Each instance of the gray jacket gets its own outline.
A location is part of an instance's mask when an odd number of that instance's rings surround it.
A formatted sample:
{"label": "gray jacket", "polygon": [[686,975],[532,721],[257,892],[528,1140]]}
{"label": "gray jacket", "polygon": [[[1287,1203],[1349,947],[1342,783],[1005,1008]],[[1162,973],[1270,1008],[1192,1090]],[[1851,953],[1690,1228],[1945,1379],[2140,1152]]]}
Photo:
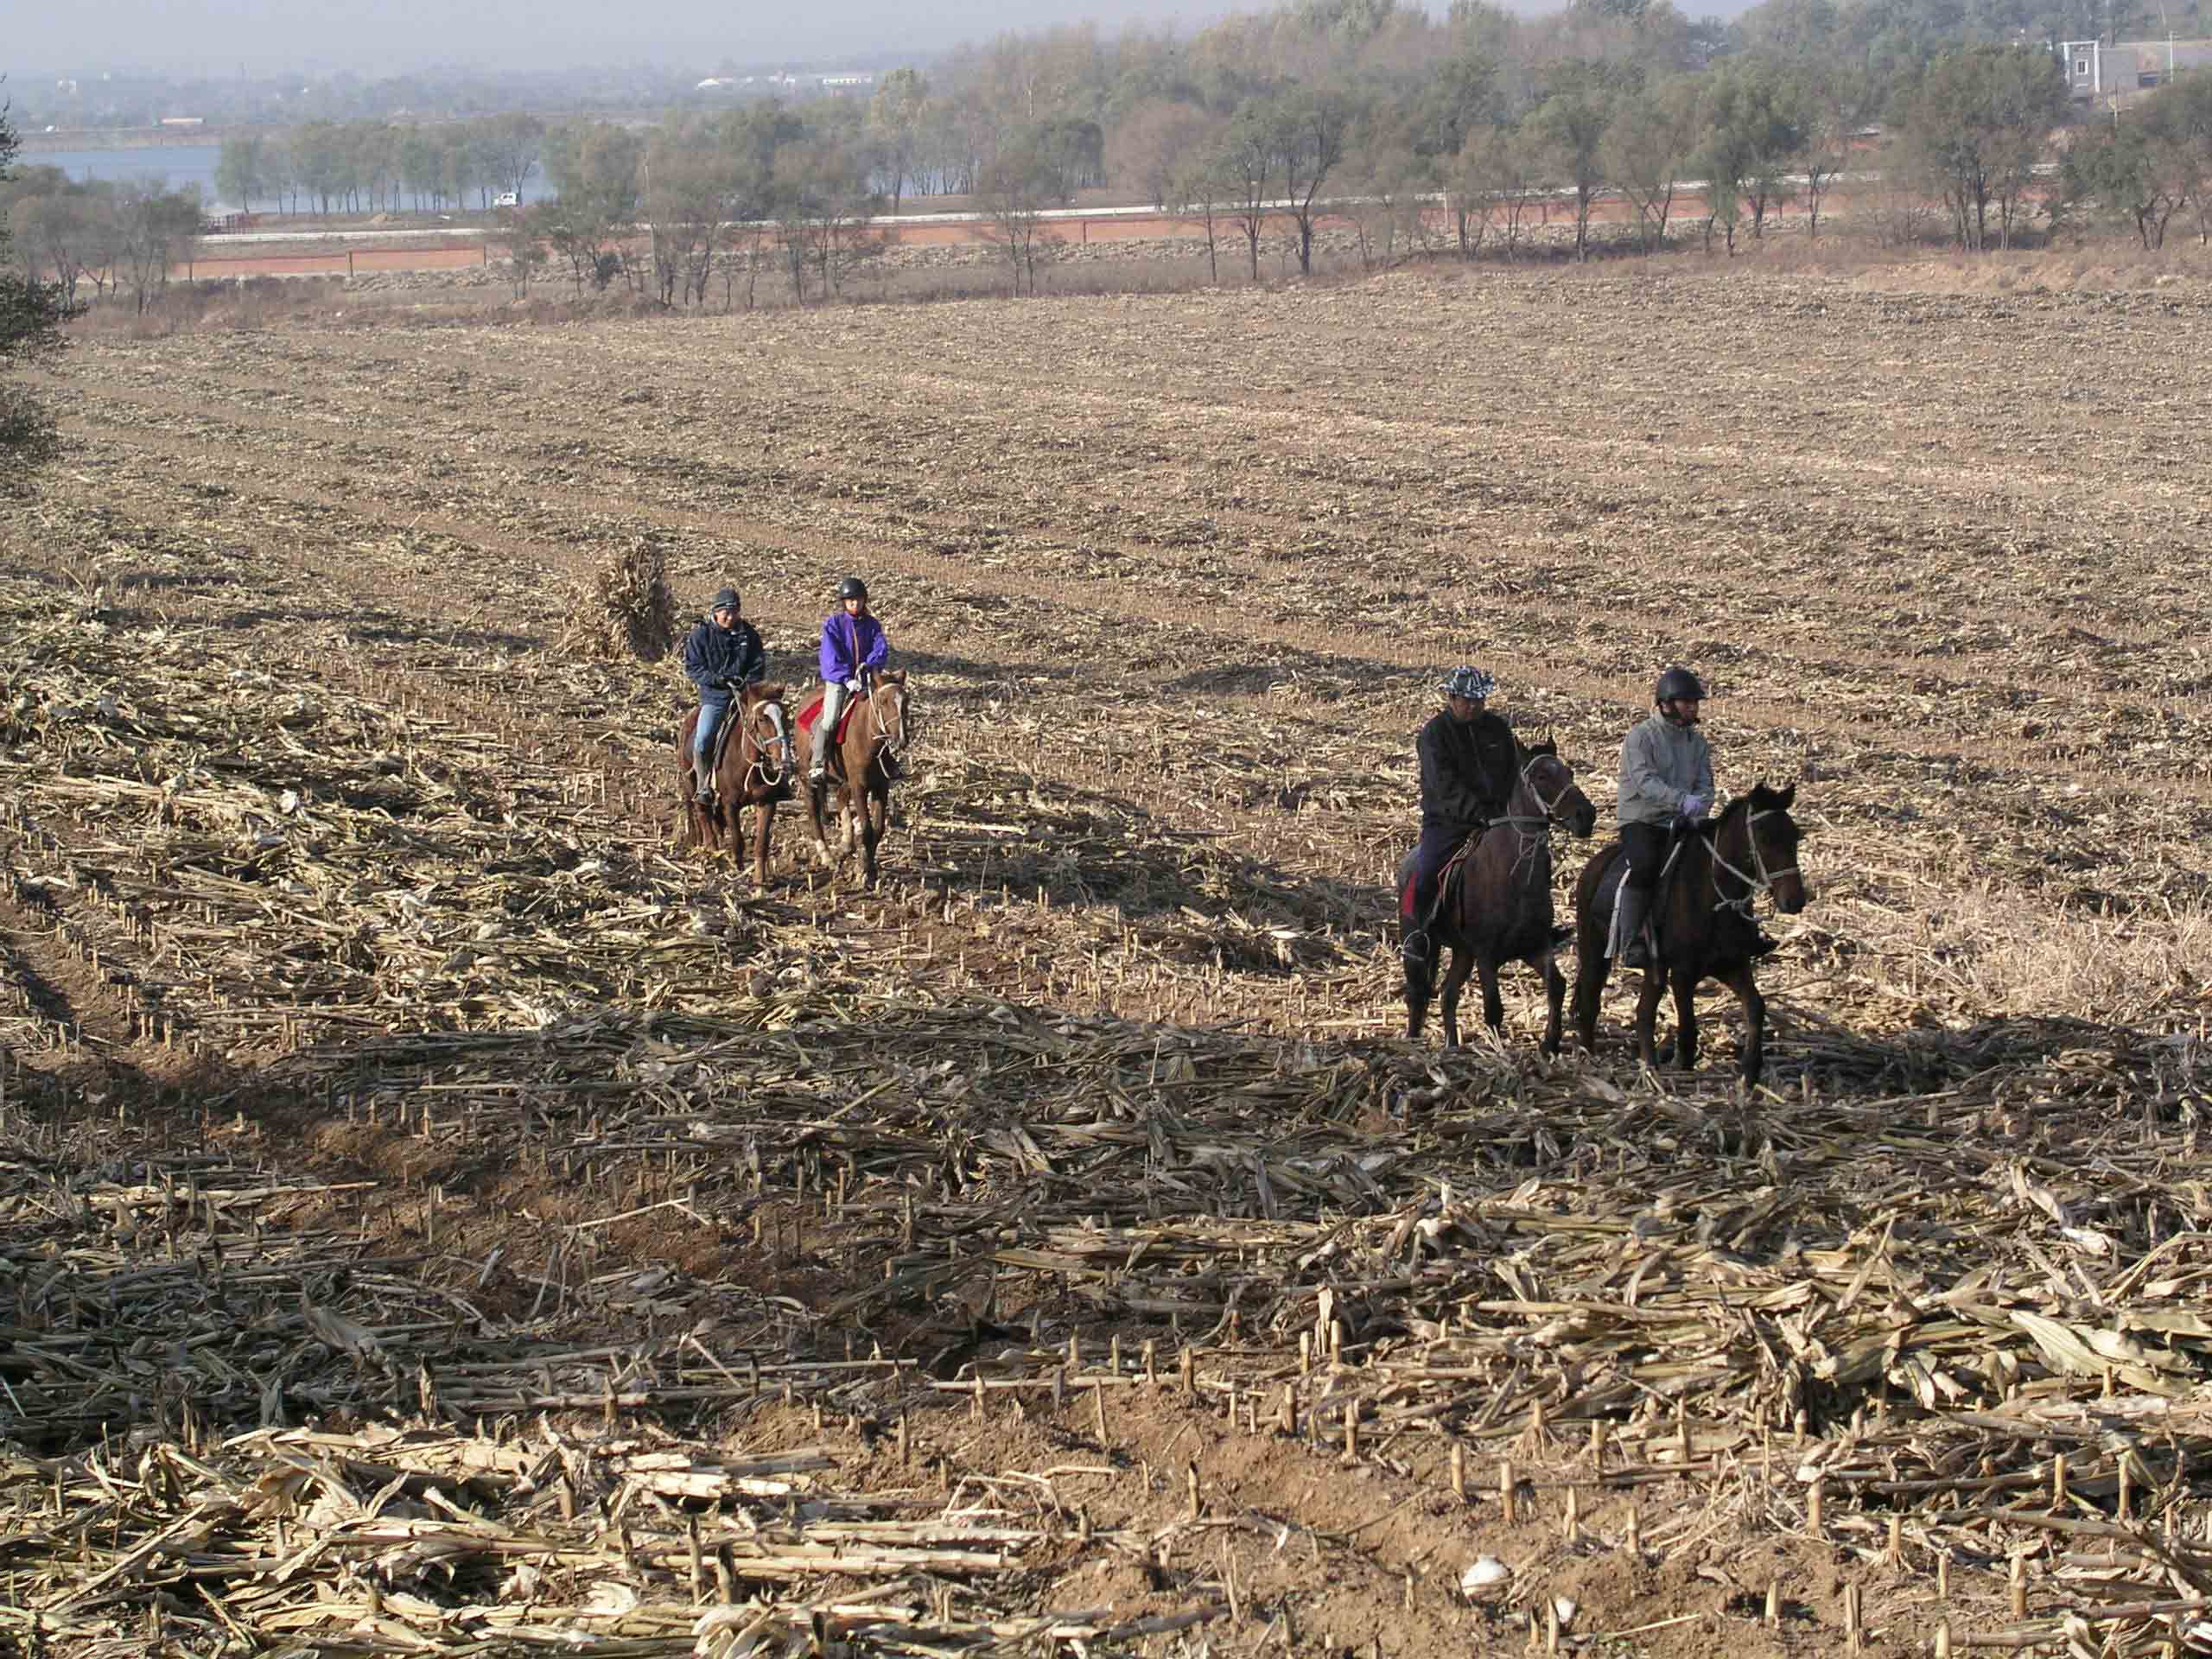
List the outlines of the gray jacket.
{"label": "gray jacket", "polygon": [[1715,789],[1710,748],[1703,734],[1693,728],[1676,727],[1655,712],[1632,728],[1624,741],[1619,768],[1618,818],[1621,823],[1666,824],[1681,811],[1685,797],[1694,794],[1711,803]]}

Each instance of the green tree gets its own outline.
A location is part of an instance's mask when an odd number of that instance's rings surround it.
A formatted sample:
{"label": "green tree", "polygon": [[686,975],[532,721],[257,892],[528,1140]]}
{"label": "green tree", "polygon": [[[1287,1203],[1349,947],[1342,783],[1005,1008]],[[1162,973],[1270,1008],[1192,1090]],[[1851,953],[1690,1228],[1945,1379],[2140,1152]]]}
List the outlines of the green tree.
{"label": "green tree", "polygon": [[268,194],[265,138],[257,133],[229,134],[222,140],[215,176],[216,189],[226,199],[236,201],[241,209],[251,212],[256,198]]}
{"label": "green tree", "polygon": [[1730,252],[1745,209],[1751,211],[1753,235],[1762,236],[1766,218],[1789,197],[1793,188],[1790,174],[1805,142],[1792,78],[1773,60],[1748,55],[1725,60],[1705,75],[1701,143],[1694,164],[1708,182],[1707,245],[1716,227],[1724,230]]}
{"label": "green tree", "polygon": [[929,96],[928,80],[916,69],[903,67],[886,75],[871,99],[868,118],[868,132],[878,146],[891,187],[891,212],[897,213],[919,149],[923,123]]}
{"label": "green tree", "polygon": [[1549,169],[1573,194],[1575,225],[1575,254],[1579,261],[1588,257],[1588,231],[1592,208],[1610,188],[1605,139],[1612,121],[1616,96],[1606,77],[1594,66],[1578,66],[1528,118],[1530,135],[1543,154]]}
{"label": "green tree", "polygon": [[1656,81],[1630,95],[1607,130],[1600,158],[1606,174],[1637,211],[1639,242],[1645,251],[1663,244],[1680,179],[1694,152],[1699,137],[1696,83],[1688,77]]}
{"label": "green tree", "polygon": [[2035,168],[2047,151],[2052,132],[2065,118],[2069,98],[2059,64],[2047,53],[2003,45],[1980,45],[1946,52],[1931,64],[1906,105],[1905,135],[1939,184],[1961,247],[1978,251],[1989,246],[1993,207],[2001,245],[2009,245]]}
{"label": "green tree", "polygon": [[[63,326],[78,308],[60,285],[40,281],[10,257],[10,226],[0,219],[0,375],[54,358],[64,346]],[[54,417],[44,404],[22,385],[0,377],[0,491],[18,494],[26,489],[36,468],[59,454],[59,435]],[[18,141],[6,106],[0,105],[0,185],[11,177]]]}

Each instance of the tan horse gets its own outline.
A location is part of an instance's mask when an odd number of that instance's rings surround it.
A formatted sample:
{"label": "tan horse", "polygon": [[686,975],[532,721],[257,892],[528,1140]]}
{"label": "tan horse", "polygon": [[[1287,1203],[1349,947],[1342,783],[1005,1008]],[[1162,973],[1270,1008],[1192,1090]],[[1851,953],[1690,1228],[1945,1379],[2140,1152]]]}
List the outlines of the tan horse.
{"label": "tan horse", "polygon": [[713,852],[737,851],[740,809],[750,805],[756,810],[752,849],[754,881],[765,888],[773,816],[777,802],[789,796],[796,763],[783,686],[754,684],[743,688],[716,734],[710,767],[717,799],[712,807],[696,802],[691,772],[692,740],[699,714],[696,708],[687,715],[676,739],[677,776],[689,842]]}
{"label": "tan horse", "polygon": [[[831,754],[828,777],[823,785],[807,788],[805,799],[818,862],[828,868],[860,847],[865,880],[873,886],[878,876],[877,848],[888,823],[888,797],[891,785],[903,772],[903,758],[913,732],[906,671],[880,671],[853,702],[842,741]],[[823,818],[826,798],[833,790],[840,796],[843,843],[835,855],[829,847]],[[814,746],[825,741],[818,717],[813,725],[802,728],[799,744],[805,770],[810,772]]]}

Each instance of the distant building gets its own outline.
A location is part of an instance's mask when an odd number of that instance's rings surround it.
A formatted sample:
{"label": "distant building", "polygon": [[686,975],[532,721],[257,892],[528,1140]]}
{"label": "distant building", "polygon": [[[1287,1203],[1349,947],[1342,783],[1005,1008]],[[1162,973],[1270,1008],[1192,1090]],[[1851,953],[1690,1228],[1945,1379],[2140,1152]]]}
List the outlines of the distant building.
{"label": "distant building", "polygon": [[2107,48],[2098,41],[2060,42],[2056,48],[2071,97],[2081,102],[2160,86],[2181,73],[2197,68],[2212,67],[2212,40],[2167,41],[2123,41]]}
{"label": "distant building", "polygon": [[845,91],[872,86],[875,78],[872,73],[852,73],[823,75],[820,79],[820,85],[826,91]]}
{"label": "distant building", "polygon": [[159,124],[164,127],[181,128],[190,128],[203,125],[205,118],[171,116],[160,118]]}

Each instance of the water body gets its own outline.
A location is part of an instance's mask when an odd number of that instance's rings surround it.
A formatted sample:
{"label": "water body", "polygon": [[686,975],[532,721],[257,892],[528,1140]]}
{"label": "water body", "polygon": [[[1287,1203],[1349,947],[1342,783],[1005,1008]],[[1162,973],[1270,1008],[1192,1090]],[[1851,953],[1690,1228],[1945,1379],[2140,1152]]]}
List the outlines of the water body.
{"label": "water body", "polygon": [[[240,204],[223,201],[214,182],[221,150],[219,145],[164,145],[107,149],[68,150],[18,154],[17,168],[58,167],[73,181],[120,181],[151,177],[165,181],[165,188],[180,189],[196,184],[206,204],[234,208]],[[550,198],[554,192],[540,172],[525,183],[520,197],[525,205]],[[275,204],[266,199],[257,199],[253,205],[257,211],[270,211]],[[403,193],[403,206],[412,199]],[[467,207],[474,209],[473,195]]]}

